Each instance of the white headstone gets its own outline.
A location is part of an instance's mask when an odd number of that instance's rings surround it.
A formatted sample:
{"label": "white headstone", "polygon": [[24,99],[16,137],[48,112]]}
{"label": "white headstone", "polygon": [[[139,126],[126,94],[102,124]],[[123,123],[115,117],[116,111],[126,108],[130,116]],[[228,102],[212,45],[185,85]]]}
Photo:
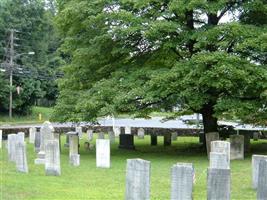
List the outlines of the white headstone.
{"label": "white headstone", "polygon": [[139,139],[144,139],[145,131],[143,128],[139,128],[137,134]]}
{"label": "white headstone", "polygon": [[32,145],[35,141],[36,128],[35,127],[31,127],[29,130],[29,143],[32,143]]}
{"label": "white headstone", "polygon": [[131,127],[129,126],[125,126],[125,134],[131,134]]}
{"label": "white headstone", "polygon": [[150,161],[148,161],[141,159],[127,159],[126,178],[126,186],[125,199],[128,200],[149,200],[150,198]]}
{"label": "white headstone", "polygon": [[25,173],[28,173],[28,168],[26,152],[26,143],[24,142],[18,141],[16,144],[16,165],[17,171]]}
{"label": "white headstone", "polygon": [[17,137],[17,141],[24,142],[25,140],[25,133],[23,132],[18,132]]}
{"label": "white headstone", "polygon": [[16,157],[16,153],[15,150],[16,152],[15,144],[16,146],[17,135],[15,134],[8,134],[8,139],[7,143],[8,151],[8,157],[9,161],[15,162],[16,160],[15,155]]}
{"label": "white headstone", "polygon": [[230,169],[230,164],[228,160],[228,156],[224,153],[212,152],[210,154],[210,168],[223,169]]}
{"label": "white headstone", "polygon": [[231,160],[240,159],[244,159],[244,136],[242,135],[230,135],[231,150],[230,153],[231,154],[230,157]]}
{"label": "white headstone", "polygon": [[69,163],[74,166],[79,166],[80,164],[79,146],[79,137],[77,132],[68,132],[67,134],[69,138]]}
{"label": "white headstone", "polygon": [[92,141],[93,139],[93,130],[92,129],[88,129],[87,131],[88,141]]}
{"label": "white headstone", "polygon": [[171,169],[171,200],[192,200],[193,198],[193,189],[194,171],[193,164],[189,163],[176,163],[178,164],[174,165],[173,166]]}
{"label": "white headstone", "polygon": [[229,164],[228,164],[230,168],[230,143],[231,142],[223,141],[212,141],[211,144],[211,152],[222,153],[224,153],[227,157],[227,161]]}
{"label": "white headstone", "polygon": [[80,155],[78,154],[71,154],[70,157],[70,164],[74,166],[79,166],[80,164]]}
{"label": "white headstone", "polygon": [[40,132],[36,132],[35,135],[34,146],[36,154],[37,153],[39,153],[41,144],[41,133]]}
{"label": "white headstone", "polygon": [[261,160],[259,164],[259,171],[258,182],[257,195],[257,199],[260,200],[267,200],[267,161],[265,160]]}
{"label": "white headstone", "polygon": [[97,139],[96,142],[96,166],[102,168],[110,168],[110,141],[106,139]]}
{"label": "white headstone", "polygon": [[83,127],[79,126],[75,128],[75,131],[78,132],[79,139],[82,139],[82,128]]}
{"label": "white headstone", "polygon": [[259,164],[261,160],[266,160],[267,162],[267,155],[252,155],[252,187],[255,189],[257,189],[258,184],[259,170]]}
{"label": "white headstone", "polygon": [[57,176],[58,176],[61,174],[60,161],[60,157],[59,144],[57,140],[47,140],[45,146],[45,171],[46,175]]}

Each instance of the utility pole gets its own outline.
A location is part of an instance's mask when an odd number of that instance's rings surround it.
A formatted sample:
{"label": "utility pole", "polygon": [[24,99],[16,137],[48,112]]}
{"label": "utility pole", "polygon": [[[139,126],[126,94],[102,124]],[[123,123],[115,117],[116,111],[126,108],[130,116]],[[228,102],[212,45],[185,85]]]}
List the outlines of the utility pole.
{"label": "utility pole", "polygon": [[10,34],[10,54],[9,71],[9,87],[10,85],[9,94],[9,116],[10,120],[12,117],[12,113],[13,99],[13,90],[12,92],[13,84],[13,68],[14,62],[13,64],[14,60],[14,29],[11,29]]}

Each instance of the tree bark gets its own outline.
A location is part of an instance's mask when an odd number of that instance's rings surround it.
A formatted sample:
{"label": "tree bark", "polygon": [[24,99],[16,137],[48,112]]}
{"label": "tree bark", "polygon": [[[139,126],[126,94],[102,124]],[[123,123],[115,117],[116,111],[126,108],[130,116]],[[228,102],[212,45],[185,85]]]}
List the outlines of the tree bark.
{"label": "tree bark", "polygon": [[203,145],[205,149],[206,147],[206,139],[205,134],[211,132],[217,132],[218,130],[218,120],[215,116],[214,118],[214,104],[210,103],[207,104],[203,106],[201,114],[202,114],[204,130],[204,138]]}

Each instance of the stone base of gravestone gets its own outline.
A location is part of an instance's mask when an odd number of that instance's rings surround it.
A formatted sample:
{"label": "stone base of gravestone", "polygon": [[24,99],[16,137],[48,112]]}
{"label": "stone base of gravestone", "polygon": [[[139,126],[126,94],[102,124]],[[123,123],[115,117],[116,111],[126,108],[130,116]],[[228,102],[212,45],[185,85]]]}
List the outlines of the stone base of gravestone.
{"label": "stone base of gravestone", "polygon": [[39,153],[41,145],[41,133],[40,132],[36,132],[35,135],[34,146],[36,154],[37,153]]}
{"label": "stone base of gravestone", "polygon": [[164,146],[171,146],[171,133],[165,133],[164,136]]}
{"label": "stone base of gravestone", "polygon": [[80,164],[80,155],[78,154],[74,154],[70,155],[70,164],[74,166],[79,166]]}
{"label": "stone base of gravestone", "polygon": [[127,159],[126,176],[126,182],[125,199],[128,200],[149,200],[150,198],[150,162],[145,160],[139,159]]}
{"label": "stone base of gravestone", "polygon": [[206,143],[207,155],[209,159],[209,155],[211,150],[211,142],[214,141],[219,140],[219,133],[217,132],[209,132],[211,133],[206,133],[205,135]]}
{"label": "stone base of gravestone", "polygon": [[259,164],[261,160],[263,160],[267,161],[267,155],[252,155],[252,187],[255,189],[257,189],[258,184],[259,170]]}
{"label": "stone base of gravestone", "polygon": [[134,150],[135,149],[134,142],[134,137],[133,135],[125,134],[120,134],[119,137],[119,148],[124,149]]}
{"label": "stone base of gravestone", "polygon": [[194,170],[193,165],[190,163],[177,163],[175,166],[174,164],[171,170],[171,199],[174,200],[189,200],[193,199],[193,188]]}
{"label": "stone base of gravestone", "polygon": [[39,151],[39,153],[37,155],[38,159],[37,157],[34,161],[35,164],[45,164],[45,152],[43,151]]}
{"label": "stone base of gravestone", "polygon": [[156,146],[157,144],[157,135],[155,134],[151,134],[151,146]]}
{"label": "stone base of gravestone", "polygon": [[242,135],[231,135],[230,137],[231,149],[230,154],[231,160],[240,159],[244,159],[244,136]]}
{"label": "stone base of gravestone", "polygon": [[230,200],[230,195],[231,189],[230,183],[231,185],[230,170],[231,169],[220,169],[208,168],[207,187],[207,200]]}
{"label": "stone base of gravestone", "polygon": [[267,200],[267,161],[265,160],[261,160],[259,164],[259,169],[258,182],[257,195],[257,199],[260,200]]}
{"label": "stone base of gravestone", "polygon": [[225,153],[211,152],[210,153],[210,168],[221,169],[230,169],[230,163],[228,159],[228,157]]}
{"label": "stone base of gravestone", "polygon": [[178,136],[177,132],[173,132],[172,131],[171,136],[172,141],[176,141],[177,140],[177,136]]}

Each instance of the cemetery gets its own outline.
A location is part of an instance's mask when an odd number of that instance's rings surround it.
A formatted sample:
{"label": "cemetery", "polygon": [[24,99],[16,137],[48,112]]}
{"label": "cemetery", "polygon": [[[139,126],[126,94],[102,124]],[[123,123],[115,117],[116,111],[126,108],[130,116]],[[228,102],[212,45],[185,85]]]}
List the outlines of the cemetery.
{"label": "cemetery", "polygon": [[[180,135],[176,132],[168,134],[171,141],[166,142],[166,137],[147,133],[145,128],[139,128],[134,135],[132,127],[116,127],[115,131],[97,132],[89,128],[84,132],[85,128],[77,127],[69,132],[58,134],[50,122],[44,122],[40,128],[30,127],[26,133],[8,134],[7,140],[2,140],[1,156],[2,176],[2,199],[115,199],[132,199],[136,200],[159,199],[210,199],[252,199],[263,200],[267,198],[266,190],[267,170],[267,140],[251,138],[249,152],[244,152],[244,136],[241,134],[241,148],[237,139],[239,135],[233,135],[226,141],[221,140],[218,133],[211,133],[206,135],[209,157],[201,149],[201,144],[198,137]],[[125,137],[132,136],[133,144],[125,142]],[[91,148],[87,148],[84,144],[88,144]]]}

